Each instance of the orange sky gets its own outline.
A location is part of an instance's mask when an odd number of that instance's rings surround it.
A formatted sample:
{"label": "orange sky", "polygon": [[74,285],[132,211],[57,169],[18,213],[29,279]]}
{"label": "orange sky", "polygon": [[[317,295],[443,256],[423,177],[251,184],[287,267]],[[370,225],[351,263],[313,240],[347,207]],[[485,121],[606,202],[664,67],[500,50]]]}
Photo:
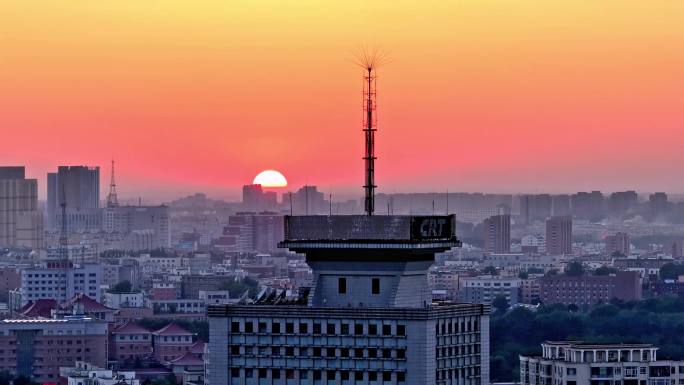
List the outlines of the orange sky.
{"label": "orange sky", "polygon": [[684,192],[681,166],[684,162],[684,1],[575,0],[347,1],[52,0],[48,1],[21,0],[0,3],[0,164],[26,164],[30,176],[39,178],[43,192],[46,172],[60,164],[103,165],[102,184],[108,183],[108,159],[116,157],[119,194],[125,197],[170,197],[202,190],[219,197],[237,197],[240,184],[249,183],[260,170],[271,168],[282,171],[293,185],[316,184],[326,191],[362,193],[361,70],[349,62],[360,44],[383,46],[392,60],[379,71],[378,183],[381,191],[568,191],[598,189]]}

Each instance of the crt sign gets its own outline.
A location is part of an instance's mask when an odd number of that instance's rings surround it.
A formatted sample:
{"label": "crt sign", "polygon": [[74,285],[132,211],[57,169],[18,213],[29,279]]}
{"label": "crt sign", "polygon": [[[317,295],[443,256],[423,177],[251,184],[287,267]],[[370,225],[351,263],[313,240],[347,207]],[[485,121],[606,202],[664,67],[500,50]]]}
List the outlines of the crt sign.
{"label": "crt sign", "polygon": [[427,240],[450,239],[454,236],[454,216],[419,216],[411,218],[411,240]]}

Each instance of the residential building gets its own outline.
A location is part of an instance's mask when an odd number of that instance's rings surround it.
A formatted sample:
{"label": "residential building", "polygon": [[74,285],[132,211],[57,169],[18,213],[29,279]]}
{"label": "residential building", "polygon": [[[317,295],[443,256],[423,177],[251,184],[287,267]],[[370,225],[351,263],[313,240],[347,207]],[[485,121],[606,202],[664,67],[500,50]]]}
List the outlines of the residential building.
{"label": "residential building", "polygon": [[126,247],[127,250],[148,250],[160,248],[168,248],[171,246],[170,231],[169,207],[164,205],[157,206],[119,206],[107,207],[103,209],[103,230],[108,233],[116,233],[124,235],[132,242],[131,246],[137,247]]}
{"label": "residential building", "polygon": [[510,217],[509,213],[504,215],[498,215],[490,217],[484,220],[484,251],[490,253],[510,253]]}
{"label": "residential building", "polygon": [[521,302],[526,304],[530,304],[539,303],[541,296],[541,284],[539,279],[533,278],[528,279],[522,279],[520,283],[520,294]]}
{"label": "residential building", "polygon": [[87,362],[77,361],[73,367],[60,367],[60,377],[66,379],[66,385],[141,385],[140,379],[136,378],[136,371],[116,371],[100,368]]}
{"label": "residential building", "polygon": [[0,362],[0,371],[8,371],[13,375],[22,375],[30,377],[38,383],[57,382],[60,367],[74,366],[77,361],[86,361],[100,367],[107,366],[107,322],[85,317],[72,316],[61,319],[10,319],[0,320],[0,348],[3,358]]}
{"label": "residential building", "polygon": [[184,329],[175,323],[172,323],[160,329],[152,332],[154,354],[160,362],[169,362],[184,355],[189,352],[194,344],[194,334]]}
{"label": "residential building", "polygon": [[25,247],[35,249],[43,247],[43,234],[42,215],[38,208],[38,194],[37,179],[25,179],[25,170],[23,166],[14,166],[10,167],[0,167],[0,246]]}
{"label": "residential building", "polygon": [[59,230],[61,225],[61,204],[66,204],[67,226],[69,231],[100,230],[102,221],[100,207],[100,167],[76,166],[59,166],[56,173],[48,173],[47,178],[48,187],[47,208],[47,229],[52,230]]}
{"label": "residential building", "polygon": [[19,289],[21,286],[21,274],[16,267],[2,267],[0,270],[0,303],[9,301],[9,292],[13,290]]}
{"label": "residential building", "polygon": [[21,305],[25,306],[28,302],[40,299],[53,299],[61,303],[79,293],[84,293],[91,298],[99,301],[101,297],[101,282],[102,268],[100,264],[91,264],[75,265],[68,262],[48,262],[39,267],[28,268],[21,270]]}
{"label": "residential building", "polygon": [[630,237],[628,233],[622,232],[618,232],[613,235],[609,235],[605,237],[605,251],[607,256],[612,256],[616,253],[624,257],[630,256]]}
{"label": "residential building", "polygon": [[128,321],[112,330],[111,335],[111,359],[118,361],[121,364],[132,364],[143,359],[148,358],[153,354],[153,340],[151,331],[132,321]]}
{"label": "residential building", "polygon": [[572,216],[561,216],[559,217],[552,217],[546,220],[546,253],[549,255],[563,255],[572,254]]}
{"label": "residential building", "polygon": [[504,296],[510,305],[516,304],[520,302],[520,297],[521,279],[513,277],[485,276],[480,276],[476,277],[462,277],[460,280],[461,287],[460,292],[460,297],[461,301],[471,303],[490,304],[497,296]]}
{"label": "residential building", "polygon": [[640,385],[666,385],[684,383],[684,361],[657,360],[657,348],[650,344],[613,344],[589,343],[578,341],[548,341],[542,344],[542,356],[520,356],[520,385],[554,384],[558,385],[607,384]]}
{"label": "residential building", "polygon": [[561,303],[567,305],[573,305],[585,310],[597,304],[606,303],[615,298],[627,301],[638,300],[642,299],[642,280],[639,273],[634,271],[621,271],[613,275],[605,276],[597,276],[585,275],[576,277],[560,275],[541,277],[541,302],[548,304]]}
{"label": "residential building", "polygon": [[426,273],[436,254],[460,245],[454,234],[455,216],[435,216],[429,217],[352,215],[348,216],[286,216],[283,247],[304,255],[314,274],[312,289],[290,298],[284,291],[267,290],[253,304],[211,305],[208,310],[210,336],[207,379],[213,385],[270,383],[274,385],[346,383],[385,384],[489,384],[489,306],[474,304],[433,303]]}

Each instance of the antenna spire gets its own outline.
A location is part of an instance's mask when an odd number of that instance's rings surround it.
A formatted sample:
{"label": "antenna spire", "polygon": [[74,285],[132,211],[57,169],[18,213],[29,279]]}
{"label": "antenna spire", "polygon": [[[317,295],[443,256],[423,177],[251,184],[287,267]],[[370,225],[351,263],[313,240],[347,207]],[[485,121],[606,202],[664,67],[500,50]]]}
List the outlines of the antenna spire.
{"label": "antenna spire", "polygon": [[109,193],[107,199],[107,207],[117,207],[118,205],[117,192],[116,193],[115,173],[114,164],[115,162],[113,158],[111,161],[111,175],[110,188]]}
{"label": "antenna spire", "polygon": [[364,80],[363,98],[364,126],[363,130],[365,135],[365,156],[363,157],[365,164],[365,182],[364,186],[365,194],[365,211],[367,215],[373,215],[375,209],[374,194],[376,186],[375,183],[375,156],[374,147],[377,122],[376,112],[376,69],[382,63],[384,56],[378,49],[372,50],[362,49],[357,56],[357,64],[365,69]]}

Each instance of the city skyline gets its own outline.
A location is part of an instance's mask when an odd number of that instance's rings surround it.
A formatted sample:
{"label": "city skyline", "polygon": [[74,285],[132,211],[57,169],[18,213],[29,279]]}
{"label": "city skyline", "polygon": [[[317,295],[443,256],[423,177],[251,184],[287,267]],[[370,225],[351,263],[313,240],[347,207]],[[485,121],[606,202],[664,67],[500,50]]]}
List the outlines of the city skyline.
{"label": "city skyline", "polygon": [[[0,98],[0,121],[5,145],[0,163],[26,165],[28,177],[40,179],[58,164],[107,165],[114,156],[122,196],[153,196],[165,199],[200,191],[224,197],[265,169],[281,170],[293,185],[315,184],[327,191],[357,193],[363,180],[361,121],[361,71],[349,61],[360,44],[378,45],[387,50],[390,62],[378,70],[379,135],[377,168],[379,192],[420,191],[564,192],[597,189],[684,192],[684,182],[675,176],[682,159],[675,140],[682,125],[684,56],[676,48],[684,35],[680,21],[684,5],[677,2],[544,3],[532,0],[510,3],[499,1],[420,5],[403,2],[296,3],[284,9],[269,1],[242,4],[207,1],[192,7],[179,2],[128,4],[110,1],[77,4],[16,2],[1,6],[5,21],[0,29],[5,49],[0,75],[5,91]],[[41,182],[40,197],[46,196]]]}

